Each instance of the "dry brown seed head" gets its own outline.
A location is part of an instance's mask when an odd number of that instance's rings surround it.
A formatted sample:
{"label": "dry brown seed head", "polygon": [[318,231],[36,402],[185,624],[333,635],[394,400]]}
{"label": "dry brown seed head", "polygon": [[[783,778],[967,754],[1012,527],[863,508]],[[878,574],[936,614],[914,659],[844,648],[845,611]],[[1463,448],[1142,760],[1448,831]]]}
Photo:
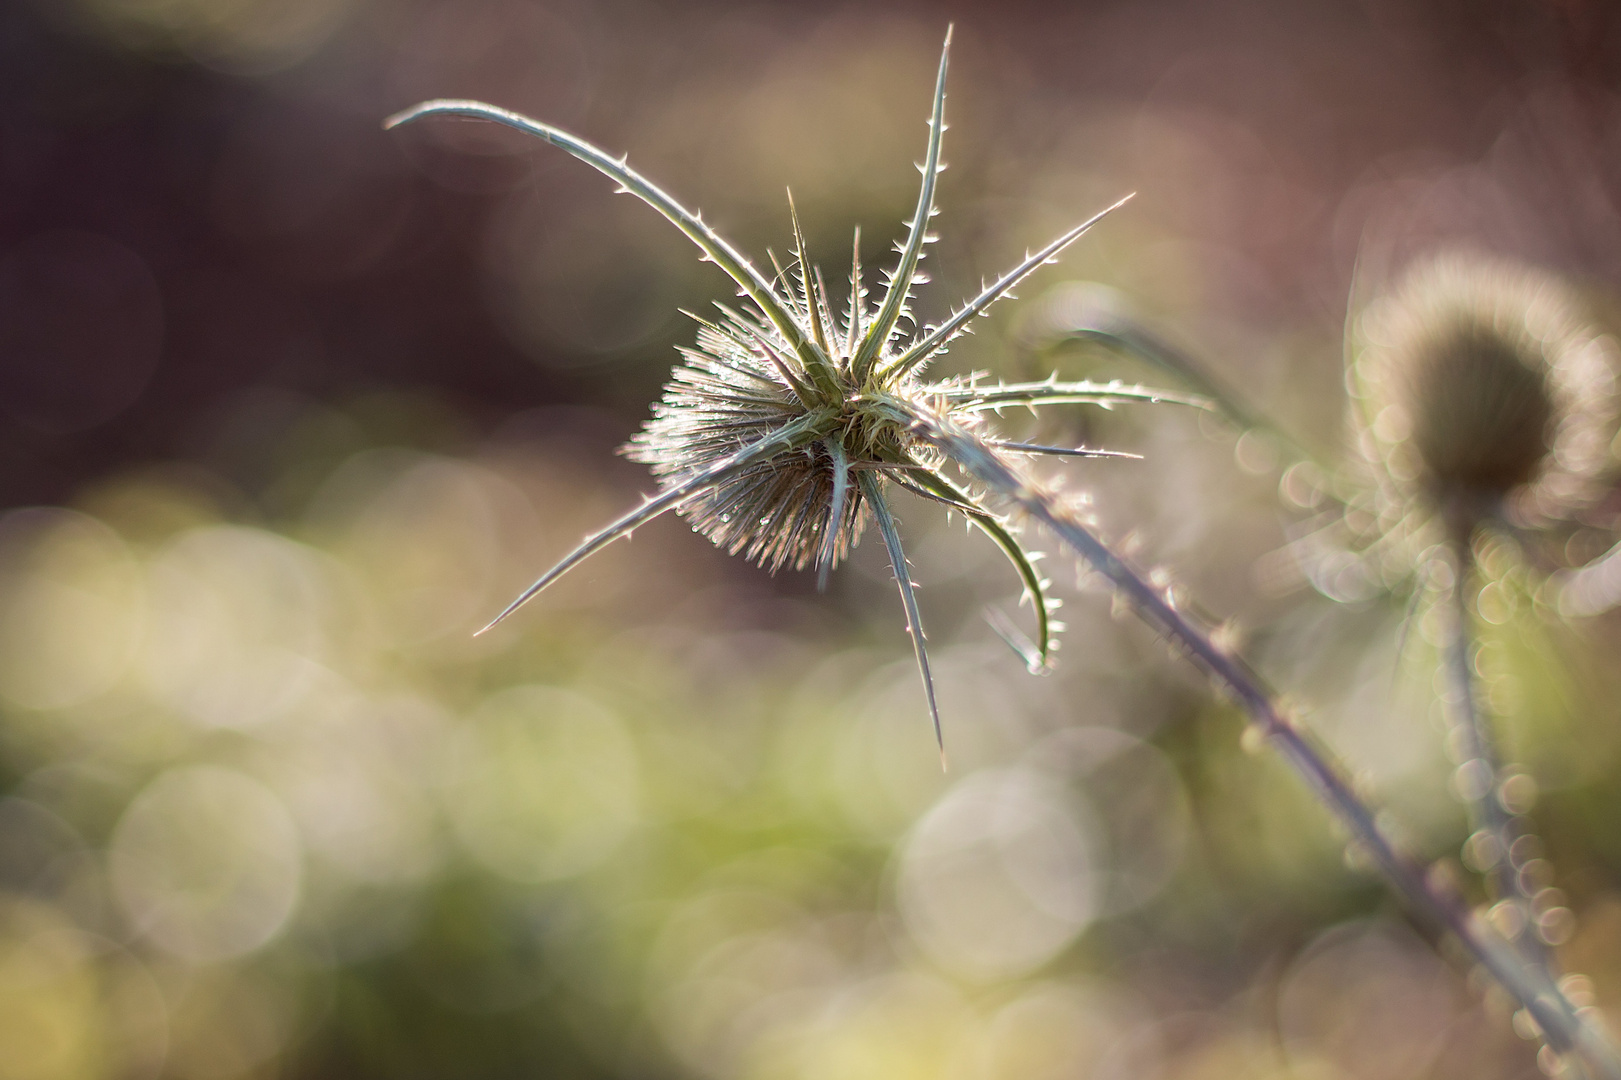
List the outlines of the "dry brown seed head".
{"label": "dry brown seed head", "polygon": [[1453,253],[1436,256],[1413,267],[1390,294],[1369,306],[1359,321],[1353,387],[1360,399],[1360,442],[1399,503],[1419,501],[1466,529],[1483,518],[1505,510],[1527,521],[1565,517],[1594,498],[1616,422],[1612,342],[1586,322],[1571,288],[1548,273],[1484,257]]}

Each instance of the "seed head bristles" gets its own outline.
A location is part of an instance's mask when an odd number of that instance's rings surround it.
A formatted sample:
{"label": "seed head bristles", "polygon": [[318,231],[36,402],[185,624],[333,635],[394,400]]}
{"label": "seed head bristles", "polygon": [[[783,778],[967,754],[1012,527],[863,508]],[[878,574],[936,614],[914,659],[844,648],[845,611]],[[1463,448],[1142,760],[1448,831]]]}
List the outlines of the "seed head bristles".
{"label": "seed head bristles", "polygon": [[[977,433],[986,413],[1017,406],[1170,402],[1206,408],[1204,398],[1112,382],[1043,382],[982,385],[976,376],[923,383],[922,372],[978,316],[1126,200],[1084,220],[986,286],[939,326],[909,332],[911,288],[927,279],[918,270],[931,234],[941,157],[950,37],[948,29],[935,84],[918,199],[880,304],[871,308],[863,282],[859,228],[855,231],[848,303],[840,318],[819,269],[813,267],[791,194],[792,259],[784,263],[770,257],[776,275],[769,279],[725,239],[619,158],[554,127],[482,102],[426,101],[387,120],[387,128],[435,114],[487,119],[527,132],[580,158],[659,211],[732,278],[744,303],[738,308],[719,302],[714,320],[693,317],[699,328],[648,421],[625,449],[630,457],[649,466],[661,485],[660,493],[580,544],[480,631],[491,629],[578,562],[668,510],[676,510],[717,545],[771,570],[816,568],[819,587],[855,544],[869,519],[878,522],[897,581],[937,741],[944,742],[914,586],[884,489],[892,484],[961,512],[1006,554],[1035,610],[1035,639],[1016,649],[1034,672],[1050,665],[1056,629],[1047,588],[1012,524],[985,508],[978,493],[955,484],[944,472],[946,457],[914,430],[913,411],[927,410]],[[1003,450],[1021,455],[1134,458],[1130,453],[993,440]]]}

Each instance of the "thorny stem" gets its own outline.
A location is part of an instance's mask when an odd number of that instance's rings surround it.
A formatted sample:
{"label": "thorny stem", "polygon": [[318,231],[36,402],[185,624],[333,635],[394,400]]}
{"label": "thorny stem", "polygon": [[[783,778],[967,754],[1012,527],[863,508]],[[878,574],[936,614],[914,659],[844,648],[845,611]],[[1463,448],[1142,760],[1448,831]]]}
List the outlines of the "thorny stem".
{"label": "thorny stem", "polygon": [[1114,587],[1135,613],[1220,684],[1294,770],[1343,823],[1361,847],[1418,914],[1452,933],[1487,971],[1530,1012],[1556,1054],[1578,1053],[1609,1080],[1621,1080],[1621,1056],[1605,1033],[1579,1016],[1544,968],[1532,965],[1415,859],[1397,848],[1378,825],[1372,812],[1327,748],[1319,745],[1282,712],[1262,678],[1238,658],[1217,647],[1207,635],[1079,521],[1056,497],[1035,487],[987,445],[951,421],[919,410],[910,410],[917,432],[973,477],[1044,525]]}
{"label": "thorny stem", "polygon": [[1484,776],[1461,775],[1459,794],[1464,800],[1472,832],[1485,831],[1489,837],[1490,863],[1485,876],[1492,897],[1511,902],[1519,912],[1519,931],[1511,935],[1530,962],[1544,968],[1552,979],[1558,977],[1554,958],[1535,933],[1531,899],[1510,856],[1512,845],[1525,832],[1523,823],[1510,814],[1500,797],[1501,766],[1487,718],[1482,714],[1473,666],[1468,586],[1474,564],[1466,535],[1451,542],[1453,580],[1449,591],[1449,615],[1444,660],[1447,693],[1444,705],[1448,723],[1460,745],[1460,770],[1480,771]]}

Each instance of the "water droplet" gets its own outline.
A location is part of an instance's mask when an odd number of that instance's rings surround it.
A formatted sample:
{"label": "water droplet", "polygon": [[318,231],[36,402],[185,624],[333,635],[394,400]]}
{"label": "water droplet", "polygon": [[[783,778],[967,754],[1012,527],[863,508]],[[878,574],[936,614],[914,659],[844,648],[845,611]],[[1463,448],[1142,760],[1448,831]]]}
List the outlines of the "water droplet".
{"label": "water droplet", "polygon": [[1534,778],[1524,773],[1512,773],[1503,779],[1498,788],[1498,801],[1508,813],[1517,815],[1529,812],[1535,805],[1538,795],[1538,786]]}
{"label": "water droplet", "polygon": [[1528,861],[1519,871],[1519,885],[1522,891],[1528,895],[1533,894],[1548,886],[1552,880],[1552,865],[1545,859],[1538,858]]}
{"label": "water droplet", "polygon": [[1483,759],[1475,758],[1461,764],[1455,772],[1453,778],[1453,787],[1458,798],[1465,802],[1475,802],[1481,799],[1491,790],[1492,784],[1491,768]]}
{"label": "water droplet", "polygon": [[1554,887],[1549,887],[1536,892],[1532,898],[1532,910],[1539,915],[1555,908],[1566,906],[1566,897],[1562,890]]}
{"label": "water droplet", "polygon": [[1504,853],[1498,836],[1490,830],[1482,829],[1470,836],[1463,846],[1462,853],[1463,862],[1470,869],[1478,873],[1484,873],[1498,864]]}
{"label": "water droplet", "polygon": [[1523,868],[1532,861],[1541,857],[1543,850],[1540,838],[1532,834],[1527,834],[1519,837],[1512,842],[1509,852],[1510,860],[1516,868]]}
{"label": "water droplet", "polygon": [[1579,1009],[1591,1005],[1595,999],[1595,990],[1593,981],[1587,974],[1571,973],[1560,978],[1558,986],[1563,994],[1571,1004]]}
{"label": "water droplet", "polygon": [[1512,900],[1503,900],[1493,905],[1486,914],[1486,919],[1505,939],[1512,941],[1518,938],[1525,928],[1527,920],[1525,911],[1519,902]]}
{"label": "water droplet", "polygon": [[1574,913],[1568,907],[1555,907],[1544,912],[1537,918],[1537,936],[1545,943],[1551,946],[1558,946],[1568,941],[1574,933],[1576,921]]}

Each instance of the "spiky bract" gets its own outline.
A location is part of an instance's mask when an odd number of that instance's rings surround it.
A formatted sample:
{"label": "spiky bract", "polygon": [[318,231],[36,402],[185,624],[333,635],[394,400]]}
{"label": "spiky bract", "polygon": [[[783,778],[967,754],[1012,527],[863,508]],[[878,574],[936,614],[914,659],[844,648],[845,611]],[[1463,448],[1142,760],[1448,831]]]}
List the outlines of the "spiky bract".
{"label": "spiky bract", "polygon": [[489,625],[500,621],[581,560],[667,510],[677,510],[715,543],[771,569],[817,566],[823,575],[849,552],[869,519],[881,530],[901,595],[937,738],[939,721],[913,585],[885,492],[890,484],[947,505],[986,533],[1009,558],[1036,612],[1034,641],[1013,641],[1034,671],[1045,668],[1055,644],[1046,586],[1010,524],[991,511],[969,485],[951,480],[946,465],[968,466],[960,443],[938,439],[941,429],[973,440],[975,463],[986,454],[1011,475],[1024,475],[1008,454],[1110,455],[1085,449],[1002,442],[979,434],[984,414],[1010,406],[1169,401],[1203,405],[1202,399],[1111,383],[1057,382],[981,385],[974,379],[924,382],[924,367],[997,300],[1085,233],[1103,214],[1093,216],[1030,255],[938,325],[911,332],[910,291],[927,243],[940,161],[950,33],[938,69],[919,197],[880,303],[869,304],[862,280],[858,229],[847,303],[836,305],[807,256],[802,230],[794,216],[794,263],[769,280],[701,219],[618,159],[559,129],[477,101],[426,102],[389,119],[387,127],[437,113],[489,119],[522,130],[589,163],[665,216],[735,281],[743,309],[721,305],[717,321],[699,320],[696,348],[687,349],[652,417],[625,452],[650,466],[661,483],[661,493],[589,538],[528,588]]}

